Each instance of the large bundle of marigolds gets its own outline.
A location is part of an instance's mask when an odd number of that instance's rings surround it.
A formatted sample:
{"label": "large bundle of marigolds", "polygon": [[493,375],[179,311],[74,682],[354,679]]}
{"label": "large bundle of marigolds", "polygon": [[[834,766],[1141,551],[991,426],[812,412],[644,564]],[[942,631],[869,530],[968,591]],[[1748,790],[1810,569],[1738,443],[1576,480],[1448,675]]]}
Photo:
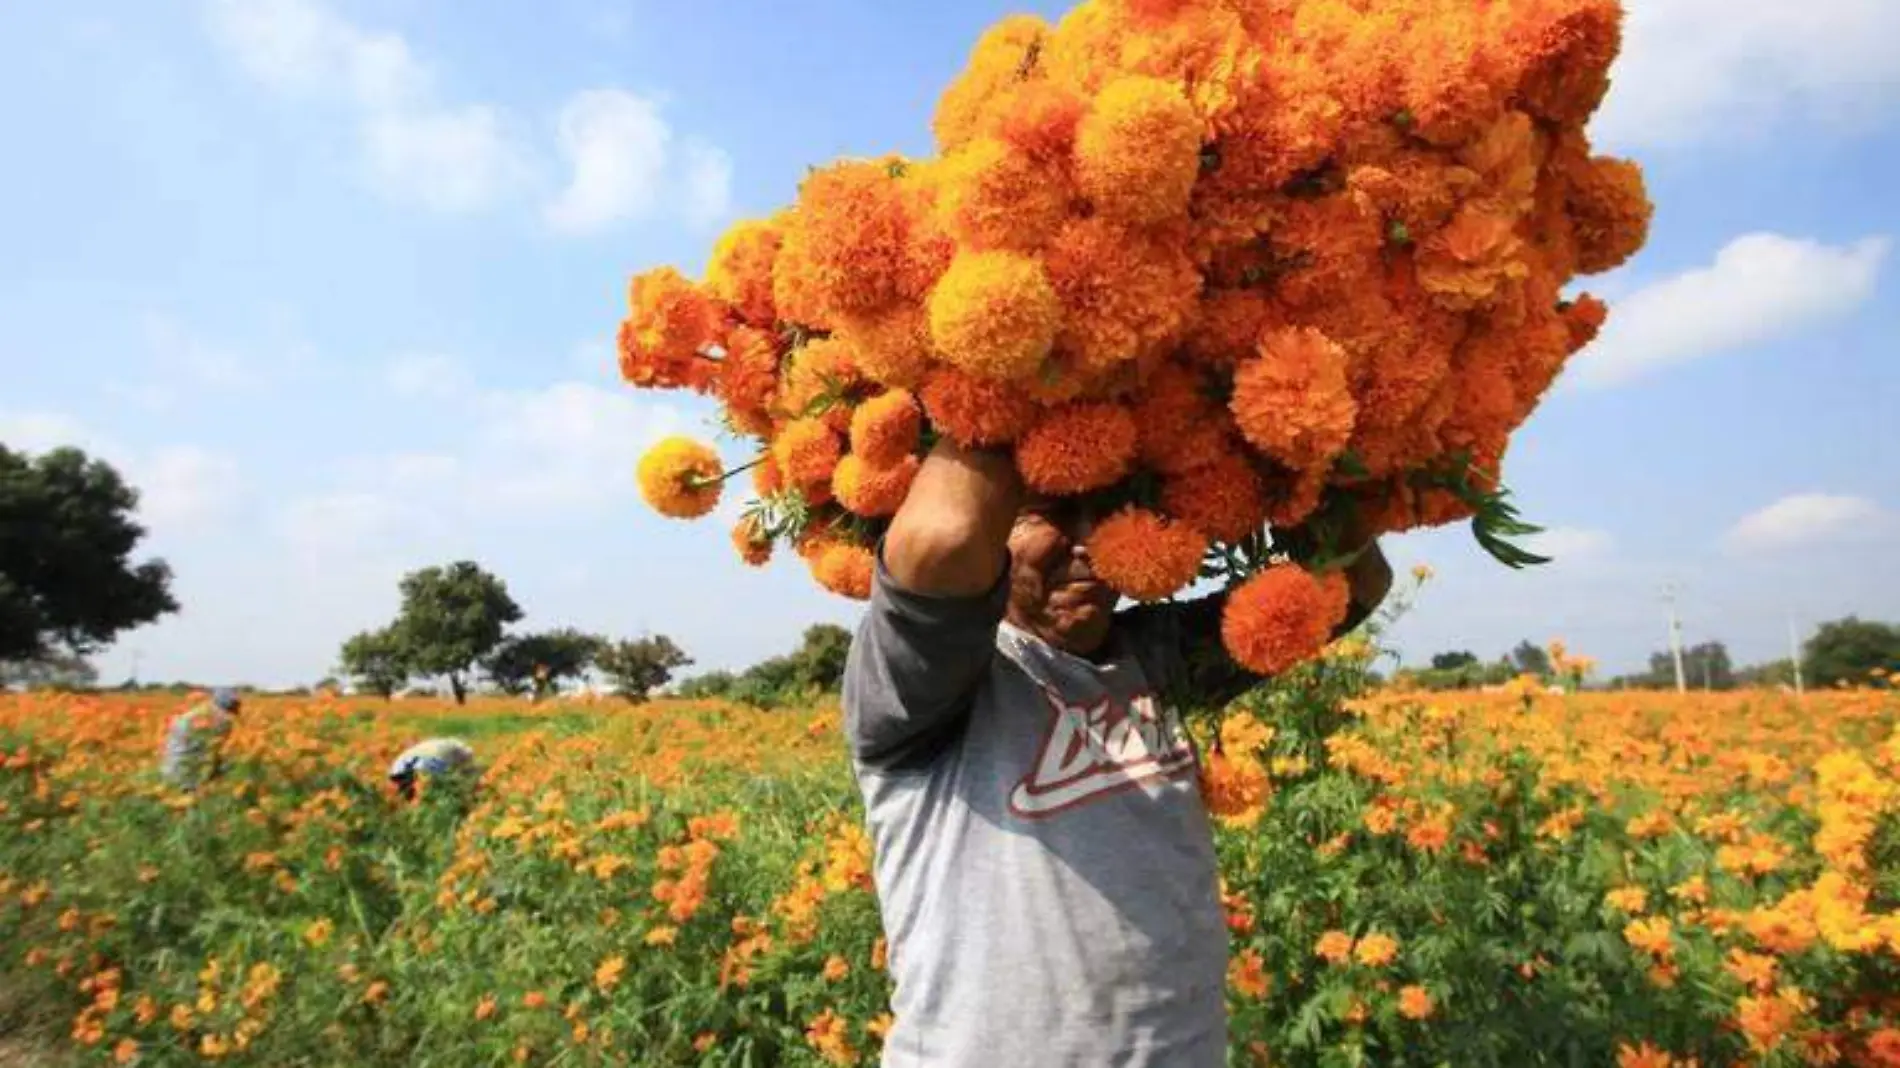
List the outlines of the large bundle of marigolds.
{"label": "large bundle of marigolds", "polygon": [[[812,172],[789,209],[735,225],[716,243],[703,284],[665,267],[635,276],[618,346],[624,379],[641,388],[686,388],[717,397],[729,428],[761,444],[751,475],[759,500],[732,533],[739,554],[755,565],[788,540],[826,589],[861,599],[870,589],[875,541],[935,440],[1011,450],[1027,487],[1047,496],[1097,495],[1110,513],[1089,544],[1099,573],[1130,599],[1161,600],[1210,575],[1236,586],[1225,627],[1229,652],[1253,669],[1273,672],[1314,652],[1346,607],[1337,553],[1285,563],[1262,533],[1352,527],[1379,535],[1471,517],[1496,500],[1505,447],[1570,358],[1599,332],[1607,310],[1596,298],[1565,296],[1573,277],[1619,266],[1645,242],[1651,208],[1635,165],[1593,155],[1583,127],[1603,98],[1621,34],[1618,0],[1087,0],[1055,25],[1024,15],[990,28],[935,112],[936,158],[846,160]],[[679,437],[662,443],[639,466],[644,497],[663,514],[687,519],[711,513],[731,475],[711,447]]]}

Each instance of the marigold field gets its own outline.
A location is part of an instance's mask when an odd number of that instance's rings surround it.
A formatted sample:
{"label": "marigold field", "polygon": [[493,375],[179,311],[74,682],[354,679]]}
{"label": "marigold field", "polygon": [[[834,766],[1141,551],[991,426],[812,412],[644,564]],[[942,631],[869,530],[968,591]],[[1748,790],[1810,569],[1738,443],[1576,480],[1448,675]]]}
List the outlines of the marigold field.
{"label": "marigold field", "polygon": [[[151,766],[174,697],[25,695],[0,698],[0,1030],[1,1063],[845,1065],[876,1062],[888,993],[869,859],[833,705],[770,713],[716,703],[382,702],[351,697],[259,698],[245,708],[222,779],[194,799],[164,789]],[[1900,696],[1888,689],[1809,694],[1553,694],[1526,687],[1495,694],[1361,696],[1365,650],[1348,644],[1200,726],[1226,884],[1235,1064],[1900,1065]],[[466,736],[488,766],[481,783],[399,803],[380,779],[389,758],[419,735]]]}

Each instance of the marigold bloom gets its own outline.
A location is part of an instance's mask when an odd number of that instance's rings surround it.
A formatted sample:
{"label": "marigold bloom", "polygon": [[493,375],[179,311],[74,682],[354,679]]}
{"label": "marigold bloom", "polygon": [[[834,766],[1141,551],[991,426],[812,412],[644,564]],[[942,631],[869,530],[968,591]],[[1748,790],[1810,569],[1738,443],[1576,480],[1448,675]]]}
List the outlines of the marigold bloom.
{"label": "marigold bloom", "polygon": [[1673,953],[1674,946],[1671,921],[1667,918],[1658,916],[1633,920],[1624,927],[1624,937],[1631,946],[1657,957],[1667,957]]}
{"label": "marigold bloom", "polygon": [[932,341],[944,360],[974,375],[997,380],[1017,380],[1036,374],[1051,350],[1062,315],[1061,305],[1040,260],[1021,254],[997,251],[961,253],[951,264],[929,299],[929,319]]}
{"label": "marigold bloom", "polygon": [[1100,216],[1071,219],[1054,235],[1044,256],[1051,281],[1060,297],[1064,313],[1056,347],[1081,371],[1098,375],[1117,372],[1142,357],[1169,349],[1187,331],[1204,283],[1189,254],[1183,234],[1174,230],[1132,231]]}
{"label": "marigold bloom", "polygon": [[626,960],[624,956],[612,955],[603,960],[594,973],[594,984],[603,992],[610,992],[619,982],[625,970]]}
{"label": "marigold bloom", "polygon": [[1317,942],[1314,952],[1317,956],[1333,964],[1345,964],[1350,958],[1353,946],[1353,938],[1344,931],[1331,930],[1324,933]]}
{"label": "marigold bloom", "polygon": [[965,69],[940,98],[932,124],[940,150],[948,153],[964,145],[974,134],[981,119],[996,95],[1022,80],[1032,69],[1050,28],[1045,20],[1033,15],[1013,15],[999,21],[985,32],[975,45]]}
{"label": "marigold bloom", "polygon": [[834,954],[827,959],[821,971],[821,977],[828,982],[838,982],[849,976],[850,966],[844,957]]}
{"label": "marigold bloom", "polygon": [[896,388],[863,402],[853,414],[849,436],[851,452],[873,467],[886,468],[893,466],[917,450],[922,423],[922,414],[913,395],[907,391]]}
{"label": "marigold bloom", "polygon": [[773,550],[773,541],[765,533],[756,516],[742,516],[731,531],[732,543],[743,561],[749,566],[756,567],[762,566],[770,560]]}
{"label": "marigold bloom", "polygon": [[1208,464],[1169,478],[1164,482],[1161,503],[1166,513],[1201,531],[1216,542],[1235,542],[1257,533],[1266,525],[1267,503],[1261,482],[1251,463],[1242,454],[1231,449],[1224,449],[1211,457]]}
{"label": "marigold bloom", "polygon": [[1343,349],[1316,330],[1292,329],[1273,333],[1262,341],[1257,358],[1243,362],[1236,373],[1231,407],[1243,436],[1260,451],[1296,470],[1307,470],[1331,463],[1350,441],[1357,411],[1347,377],[1347,356]]}
{"label": "marigold bloom", "polygon": [[1065,220],[1070,200],[1065,176],[1051,166],[1042,164],[1008,143],[992,137],[979,137],[945,160],[938,177],[940,193],[939,208],[946,229],[964,248],[1030,250],[1040,245]]}
{"label": "marigold bloom", "polygon": [[1230,958],[1228,973],[1228,984],[1238,995],[1255,1000],[1265,997],[1271,986],[1264,970],[1264,960],[1256,950],[1246,949]]}
{"label": "marigold bloom", "polygon": [[1355,950],[1356,959],[1362,964],[1371,967],[1383,967],[1390,964],[1396,959],[1399,946],[1397,940],[1381,933],[1373,932],[1360,939]]}
{"label": "marigold bloom", "polygon": [[644,944],[650,947],[666,947],[674,945],[677,940],[678,930],[674,927],[662,925],[652,928],[644,935],[642,940]]}
{"label": "marigold bloom", "polygon": [[812,560],[811,567],[814,577],[825,589],[842,596],[861,601],[868,600],[871,594],[875,567],[875,558],[871,549],[859,545],[845,544],[832,544]]}
{"label": "marigold bloom", "polygon": [[1117,591],[1134,600],[1148,602],[1163,600],[1194,582],[1207,549],[1207,539],[1188,525],[1140,508],[1128,507],[1096,525],[1086,541],[1093,568],[1100,577]]}
{"label": "marigold bloom", "polygon": [[1622,912],[1638,916],[1645,911],[1647,903],[1647,892],[1641,887],[1626,886],[1609,891],[1605,896],[1605,901],[1610,907]]}
{"label": "marigold bloom", "polygon": [[642,457],[637,472],[642,498],[656,511],[671,518],[690,519],[705,515],[717,506],[723,486],[723,467],[717,453],[709,446],[681,435],[663,439]]}
{"label": "marigold bloom", "polygon": [[1415,984],[1402,987],[1399,993],[1398,1008],[1400,1015],[1409,1020],[1422,1021],[1432,1016],[1436,1009],[1435,1001],[1424,987]]}
{"label": "marigold bloom", "polygon": [[1641,169],[1627,161],[1599,156],[1569,173],[1568,203],[1573,223],[1579,271],[1588,274],[1601,273],[1622,265],[1646,243],[1654,208],[1648,197]]}
{"label": "marigold bloom", "polygon": [[720,314],[707,294],[670,267],[661,267],[634,277],[629,288],[630,316],[624,321],[619,338],[619,366],[623,379],[635,386],[649,388],[699,387],[708,382],[713,365],[699,355],[715,340]]}
{"label": "marigold bloom", "polygon": [[923,304],[904,302],[878,312],[862,315],[845,315],[835,318],[832,337],[847,347],[865,378],[888,387],[910,389],[918,385],[928,371],[933,354],[927,311]]}
{"label": "marigold bloom", "polygon": [[779,387],[780,355],[777,339],[768,331],[751,327],[736,327],[727,334],[724,355],[719,363],[714,384],[718,395],[725,403],[737,427],[748,432],[760,433],[770,428],[770,410]]}
{"label": "marigold bloom", "polygon": [[1026,484],[1037,492],[1054,495],[1072,495],[1108,486],[1128,472],[1137,452],[1138,429],[1128,408],[1110,403],[1078,403],[1050,411],[1018,443],[1015,459]]}
{"label": "marigold bloom", "polygon": [[835,468],[843,454],[843,444],[838,435],[822,418],[801,418],[785,425],[773,443],[773,454],[781,472],[788,480],[803,487],[828,484]]}
{"label": "marigold bloom", "polygon": [[494,994],[485,994],[479,1000],[474,1012],[474,1020],[479,1021],[485,1021],[494,1015],[497,1003]]}
{"label": "marigold bloom", "polygon": [[741,220],[730,226],[715,244],[706,272],[706,289],[736,309],[748,322],[761,327],[770,327],[777,317],[773,297],[773,270],[783,239],[783,222],[780,218]]}
{"label": "marigold bloom", "polygon": [[857,1054],[850,1044],[846,1021],[829,1007],[812,1020],[806,1030],[807,1042],[827,1064],[846,1066],[856,1064]]}
{"label": "marigold bloom", "polygon": [[1202,122],[1178,87],[1159,78],[1127,77],[1108,84],[1095,97],[1076,134],[1075,162],[1078,187],[1103,215],[1126,223],[1144,226],[1184,215],[1200,165]]}
{"label": "marigold bloom", "polygon": [[1316,654],[1330,638],[1332,630],[1345,618],[1349,598],[1346,583],[1338,573],[1318,577],[1296,566],[1284,565],[1264,569],[1232,592],[1224,609],[1222,632],[1224,645],[1240,664],[1259,675],[1275,675]]}
{"label": "marigold bloom", "polygon": [[797,208],[787,217],[785,237],[774,267],[774,299],[780,313],[812,326],[828,325],[835,315],[871,313],[898,301],[909,252],[910,214],[902,191],[887,162],[845,161],[813,172],[801,187]]}
{"label": "marigold bloom", "polygon": [[1676,1063],[1668,1052],[1657,1048],[1647,1041],[1643,1041],[1638,1047],[1620,1043],[1617,1053],[1617,1068],[1671,1068]]}
{"label": "marigold bloom", "polygon": [[834,471],[832,486],[837,502],[856,515],[867,518],[882,518],[894,515],[905,499],[921,463],[915,455],[904,455],[899,462],[889,467],[874,467],[854,452],[843,457]]}
{"label": "marigold bloom", "polygon": [[1249,826],[1263,814],[1270,790],[1270,782],[1266,770],[1257,759],[1245,754],[1212,752],[1203,759],[1198,783],[1208,812],[1230,826]]}

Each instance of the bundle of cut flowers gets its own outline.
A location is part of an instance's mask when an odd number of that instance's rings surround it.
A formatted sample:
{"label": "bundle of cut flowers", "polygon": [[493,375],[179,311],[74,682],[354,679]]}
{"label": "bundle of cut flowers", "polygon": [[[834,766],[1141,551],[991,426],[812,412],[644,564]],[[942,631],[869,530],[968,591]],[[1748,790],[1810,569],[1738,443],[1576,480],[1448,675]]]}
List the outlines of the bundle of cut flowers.
{"label": "bundle of cut flowers", "polygon": [[757,444],[754,462],[730,471],[710,445],[675,437],[640,462],[642,496],[663,515],[691,519],[713,511],[728,480],[748,470],[756,497],[731,535],[739,555],[755,566],[788,543],[827,590],[863,599],[871,586],[874,545],[934,442],[1010,450],[1028,488],[1050,496],[1092,495],[1106,512],[1088,543],[1097,572],[1131,600],[1163,601],[1201,580],[1231,589],[1224,630],[1229,653],[1254,671],[1275,672],[1314,653],[1346,611],[1344,530],[1385,534],[1470,519],[1482,546],[1513,567],[1540,560],[1510,540],[1527,533],[1498,480],[1507,445],[1566,364],[1603,326],[1604,303],[1565,292],[1575,277],[1619,266],[1644,243],[1652,210],[1636,165],[1592,154],[1584,126],[1605,95],[1623,18],[1618,0],[1090,0],[1055,24],[1014,16],[988,30],[934,113],[936,158],[847,159],[811,172],[789,209],[736,224],[717,241],[702,283],[665,266],[634,277],[619,337],[620,372],[634,387],[692,390],[718,398],[727,430]]}

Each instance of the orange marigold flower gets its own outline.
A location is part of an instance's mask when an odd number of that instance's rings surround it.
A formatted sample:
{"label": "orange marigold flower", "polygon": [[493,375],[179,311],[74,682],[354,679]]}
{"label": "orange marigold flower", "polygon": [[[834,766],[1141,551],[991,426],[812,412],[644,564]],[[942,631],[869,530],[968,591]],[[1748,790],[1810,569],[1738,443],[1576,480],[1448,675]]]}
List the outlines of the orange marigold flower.
{"label": "orange marigold flower", "polygon": [[817,338],[791,352],[781,374],[777,402],[778,410],[787,418],[819,417],[841,433],[848,428],[851,412],[847,402],[850,392],[861,384],[862,380],[848,347],[834,338]]}
{"label": "orange marigold flower", "polygon": [[767,330],[750,327],[736,327],[728,333],[725,342],[725,354],[718,365],[715,386],[717,394],[726,404],[738,429],[759,434],[770,427],[770,412],[779,383],[780,356],[777,338]]}
{"label": "orange marigold flower", "polygon": [[671,946],[676,943],[678,932],[677,928],[663,925],[654,927],[645,934],[642,940],[644,944],[650,947],[660,947]]}
{"label": "orange marigold flower", "polygon": [[721,496],[723,467],[717,454],[711,447],[687,437],[673,436],[659,442],[643,456],[638,466],[638,481],[643,499],[656,511],[671,518],[690,519],[705,515],[716,507]]}
{"label": "orange marigold flower", "polygon": [[1436,1009],[1435,1001],[1424,987],[1414,984],[1403,986],[1399,992],[1398,1009],[1401,1015],[1409,1020],[1422,1021],[1432,1016]]}
{"label": "orange marigold flower", "polygon": [[1200,303],[1198,317],[1184,340],[1183,352],[1195,362],[1216,367],[1232,366],[1254,354],[1269,325],[1275,323],[1278,316],[1270,299],[1256,287],[1215,291]]}
{"label": "orange marigold flower", "polygon": [[1509,34],[1525,68],[1518,94],[1529,111],[1542,119],[1567,126],[1581,126],[1594,114],[1609,89],[1611,64],[1621,48],[1623,7],[1614,0],[1583,0],[1571,3],[1526,5]]}
{"label": "orange marigold flower", "polygon": [[1027,485],[1036,492],[1054,495],[1072,495],[1106,487],[1126,475],[1135,457],[1138,438],[1136,422],[1128,409],[1116,404],[1081,402],[1050,411],[1018,443],[1015,459]]}
{"label": "orange marigold flower", "polygon": [[979,137],[945,159],[938,176],[942,217],[946,230],[965,248],[1027,250],[1039,246],[1064,221],[1070,200],[1065,176],[1052,166],[1037,161],[1007,142],[991,137]]}
{"label": "orange marigold flower", "polygon": [[849,1043],[847,1022],[832,1009],[826,1009],[811,1021],[806,1031],[807,1042],[827,1064],[846,1066],[855,1064],[858,1056]]}
{"label": "orange marigold flower", "polygon": [[1315,947],[1315,955],[1333,964],[1343,964],[1350,958],[1353,946],[1353,938],[1344,931],[1330,930],[1322,934]]}
{"label": "orange marigold flower", "polygon": [[1012,15],[991,26],[978,41],[964,70],[941,96],[932,122],[939,150],[948,153],[964,145],[973,135],[996,95],[1022,81],[1033,68],[1051,27],[1042,18],[1031,15]]}
{"label": "orange marigold flower", "polygon": [[875,396],[861,404],[853,414],[849,436],[851,452],[873,467],[888,468],[917,451],[922,424],[922,414],[913,395],[906,390],[894,389]]}
{"label": "orange marigold flower", "polygon": [[1514,219],[1487,211],[1483,206],[1473,204],[1461,210],[1451,224],[1421,242],[1416,260],[1419,284],[1442,307],[1460,311],[1489,306],[1498,300],[1504,287],[1527,277],[1531,271],[1523,256],[1523,243],[1514,231]]}
{"label": "orange marigold flower", "polygon": [[731,540],[740,557],[748,566],[757,567],[762,566],[770,560],[773,550],[773,541],[766,534],[756,515],[745,515],[737,522],[731,531]]}
{"label": "orange marigold flower", "polygon": [[1207,538],[1185,523],[1172,521],[1151,511],[1130,506],[1095,525],[1086,542],[1089,558],[1097,574],[1115,590],[1139,602],[1161,601],[1194,582],[1208,547]]}
{"label": "orange marigold flower", "polygon": [[594,973],[594,983],[603,992],[611,991],[619,982],[625,970],[626,960],[624,956],[614,955],[603,960]]}
{"label": "orange marigold flower", "polygon": [[854,514],[867,518],[881,518],[894,515],[905,499],[921,463],[915,455],[904,455],[899,462],[889,467],[874,467],[854,452],[845,456],[839,461],[833,476],[832,487],[838,502]]}
{"label": "orange marigold flower", "polygon": [[1773,988],[1777,979],[1778,963],[1775,957],[1750,952],[1737,948],[1731,948],[1723,968],[1732,976],[1746,986],[1757,991],[1767,991]]}
{"label": "orange marigold flower", "polygon": [[956,256],[928,300],[931,338],[943,360],[979,377],[1003,380],[1023,379],[1037,373],[1052,348],[1063,310],[1041,261],[1015,252],[967,252]]}
{"label": "orange marigold flower", "polygon": [[1070,162],[1078,126],[1088,107],[1087,99],[1067,87],[1041,80],[1019,81],[1009,86],[996,96],[994,104],[980,120],[977,132],[1003,141],[1036,162],[1054,167],[1066,168]]}
{"label": "orange marigold flower", "polygon": [[1189,254],[1183,228],[1134,232],[1100,216],[1070,219],[1050,242],[1045,257],[1051,281],[1062,301],[1064,315],[1057,339],[1057,355],[1066,355],[1078,369],[1094,375],[1122,372],[1132,361],[1173,348],[1191,322],[1203,288],[1203,277]]}
{"label": "orange marigold flower", "polygon": [[1202,121],[1178,86],[1156,77],[1125,77],[1107,84],[1094,98],[1076,133],[1075,162],[1078,187],[1103,215],[1126,223],[1148,225],[1185,215],[1192,190],[1201,166]]}
{"label": "orange marigold flower", "polygon": [[671,267],[660,267],[634,277],[629,288],[630,316],[624,321],[619,340],[619,365],[623,378],[632,385],[649,388],[673,388],[704,385],[713,366],[699,356],[714,341],[719,325],[719,311],[706,293]]}
{"label": "orange marigold flower", "polygon": [[828,982],[834,982],[841,981],[849,975],[850,965],[844,957],[834,954],[827,959],[821,971],[821,977]]}
{"label": "orange marigold flower", "polygon": [[1647,904],[1647,893],[1642,887],[1626,886],[1609,891],[1605,896],[1605,901],[1610,907],[1622,912],[1638,916],[1645,911]]}
{"label": "orange marigold flower", "polygon": [[478,1021],[484,1021],[492,1017],[496,1010],[497,1002],[494,994],[485,994],[479,1000],[474,1012],[474,1018]]}
{"label": "orange marigold flower", "polygon": [[1169,361],[1150,375],[1132,405],[1140,434],[1140,455],[1144,466],[1163,474],[1176,474],[1214,463],[1226,451],[1231,424],[1217,403],[1207,395],[1205,381],[1198,370]]}
{"label": "orange marigold flower", "polygon": [[1647,1041],[1643,1041],[1638,1047],[1620,1043],[1617,1053],[1617,1068],[1671,1068],[1676,1063],[1668,1052],[1657,1048]]}
{"label": "orange marigold flower", "polygon": [[1258,951],[1247,949],[1231,957],[1228,970],[1228,982],[1230,987],[1241,996],[1257,1000],[1267,995],[1270,985],[1264,970],[1264,962]]}
{"label": "orange marigold flower", "polygon": [[529,991],[523,995],[522,1002],[523,1007],[529,1009],[538,1009],[544,1007],[547,1002],[546,995],[540,991]]}
{"label": "orange marigold flower", "polygon": [[1375,932],[1365,936],[1359,941],[1355,950],[1355,956],[1360,963],[1369,967],[1383,967],[1390,964],[1396,959],[1399,943],[1390,936]]}
{"label": "orange marigold flower", "polygon": [[123,1038],[115,1044],[112,1055],[115,1064],[124,1065],[132,1063],[138,1056],[140,1045],[137,1040],[130,1038]]}
{"label": "orange marigold flower", "polygon": [[780,314],[812,326],[825,326],[834,315],[870,313],[896,302],[909,253],[910,217],[903,192],[888,162],[854,160],[837,163],[813,172],[801,186],[797,207],[790,214],[774,273],[774,298]]}
{"label": "orange marigold flower", "polygon": [[790,481],[802,487],[827,484],[843,453],[843,446],[838,434],[821,418],[801,418],[786,424],[773,443],[773,454],[782,474]]}
{"label": "orange marigold flower", "polygon": [[1654,208],[1648,197],[1641,168],[1627,161],[1599,156],[1566,174],[1570,181],[1567,199],[1575,234],[1578,271],[1588,274],[1601,273],[1622,265],[1646,243]]}
{"label": "orange marigold flower", "polygon": [[1631,946],[1657,957],[1668,957],[1673,951],[1672,925],[1668,917],[1637,918],[1626,925],[1623,932],[1626,940]]}
{"label": "orange marigold flower", "polygon": [[872,550],[863,546],[848,544],[831,544],[812,560],[811,567],[814,576],[821,586],[834,593],[859,601],[868,600],[872,590],[875,560]]}
{"label": "orange marigold flower", "polygon": [[1281,329],[1262,340],[1257,357],[1244,362],[1236,373],[1231,407],[1243,436],[1261,452],[1300,472],[1329,465],[1345,448],[1351,438],[1357,411],[1347,376],[1348,356],[1341,347],[1315,329]]}
{"label": "orange marigold flower", "polygon": [[1202,531],[1215,542],[1236,542],[1258,532],[1266,525],[1267,504],[1262,484],[1251,462],[1242,454],[1224,446],[1206,465],[1166,479],[1163,487],[1161,503],[1165,512]]}
{"label": "orange marigold flower", "polygon": [[1270,782],[1265,768],[1252,756],[1211,752],[1203,759],[1199,780],[1200,791],[1208,811],[1227,825],[1249,826],[1262,815],[1269,796]]}
{"label": "orange marigold flower", "polygon": [[1337,572],[1318,577],[1297,566],[1285,565],[1265,569],[1232,592],[1224,609],[1222,630],[1223,642],[1238,663],[1259,675],[1275,675],[1313,656],[1322,649],[1346,614],[1349,597],[1346,581]]}
{"label": "orange marigold flower", "polygon": [[773,297],[773,270],[783,239],[783,219],[776,218],[740,220],[727,229],[715,244],[706,272],[706,288],[715,296],[732,306],[749,322],[767,328],[775,321],[776,313]]}
{"label": "orange marigold flower", "polygon": [[832,336],[847,347],[863,376],[884,386],[910,389],[920,383],[927,372],[932,353],[927,310],[923,304],[906,302],[873,314],[840,316],[836,321]]}

